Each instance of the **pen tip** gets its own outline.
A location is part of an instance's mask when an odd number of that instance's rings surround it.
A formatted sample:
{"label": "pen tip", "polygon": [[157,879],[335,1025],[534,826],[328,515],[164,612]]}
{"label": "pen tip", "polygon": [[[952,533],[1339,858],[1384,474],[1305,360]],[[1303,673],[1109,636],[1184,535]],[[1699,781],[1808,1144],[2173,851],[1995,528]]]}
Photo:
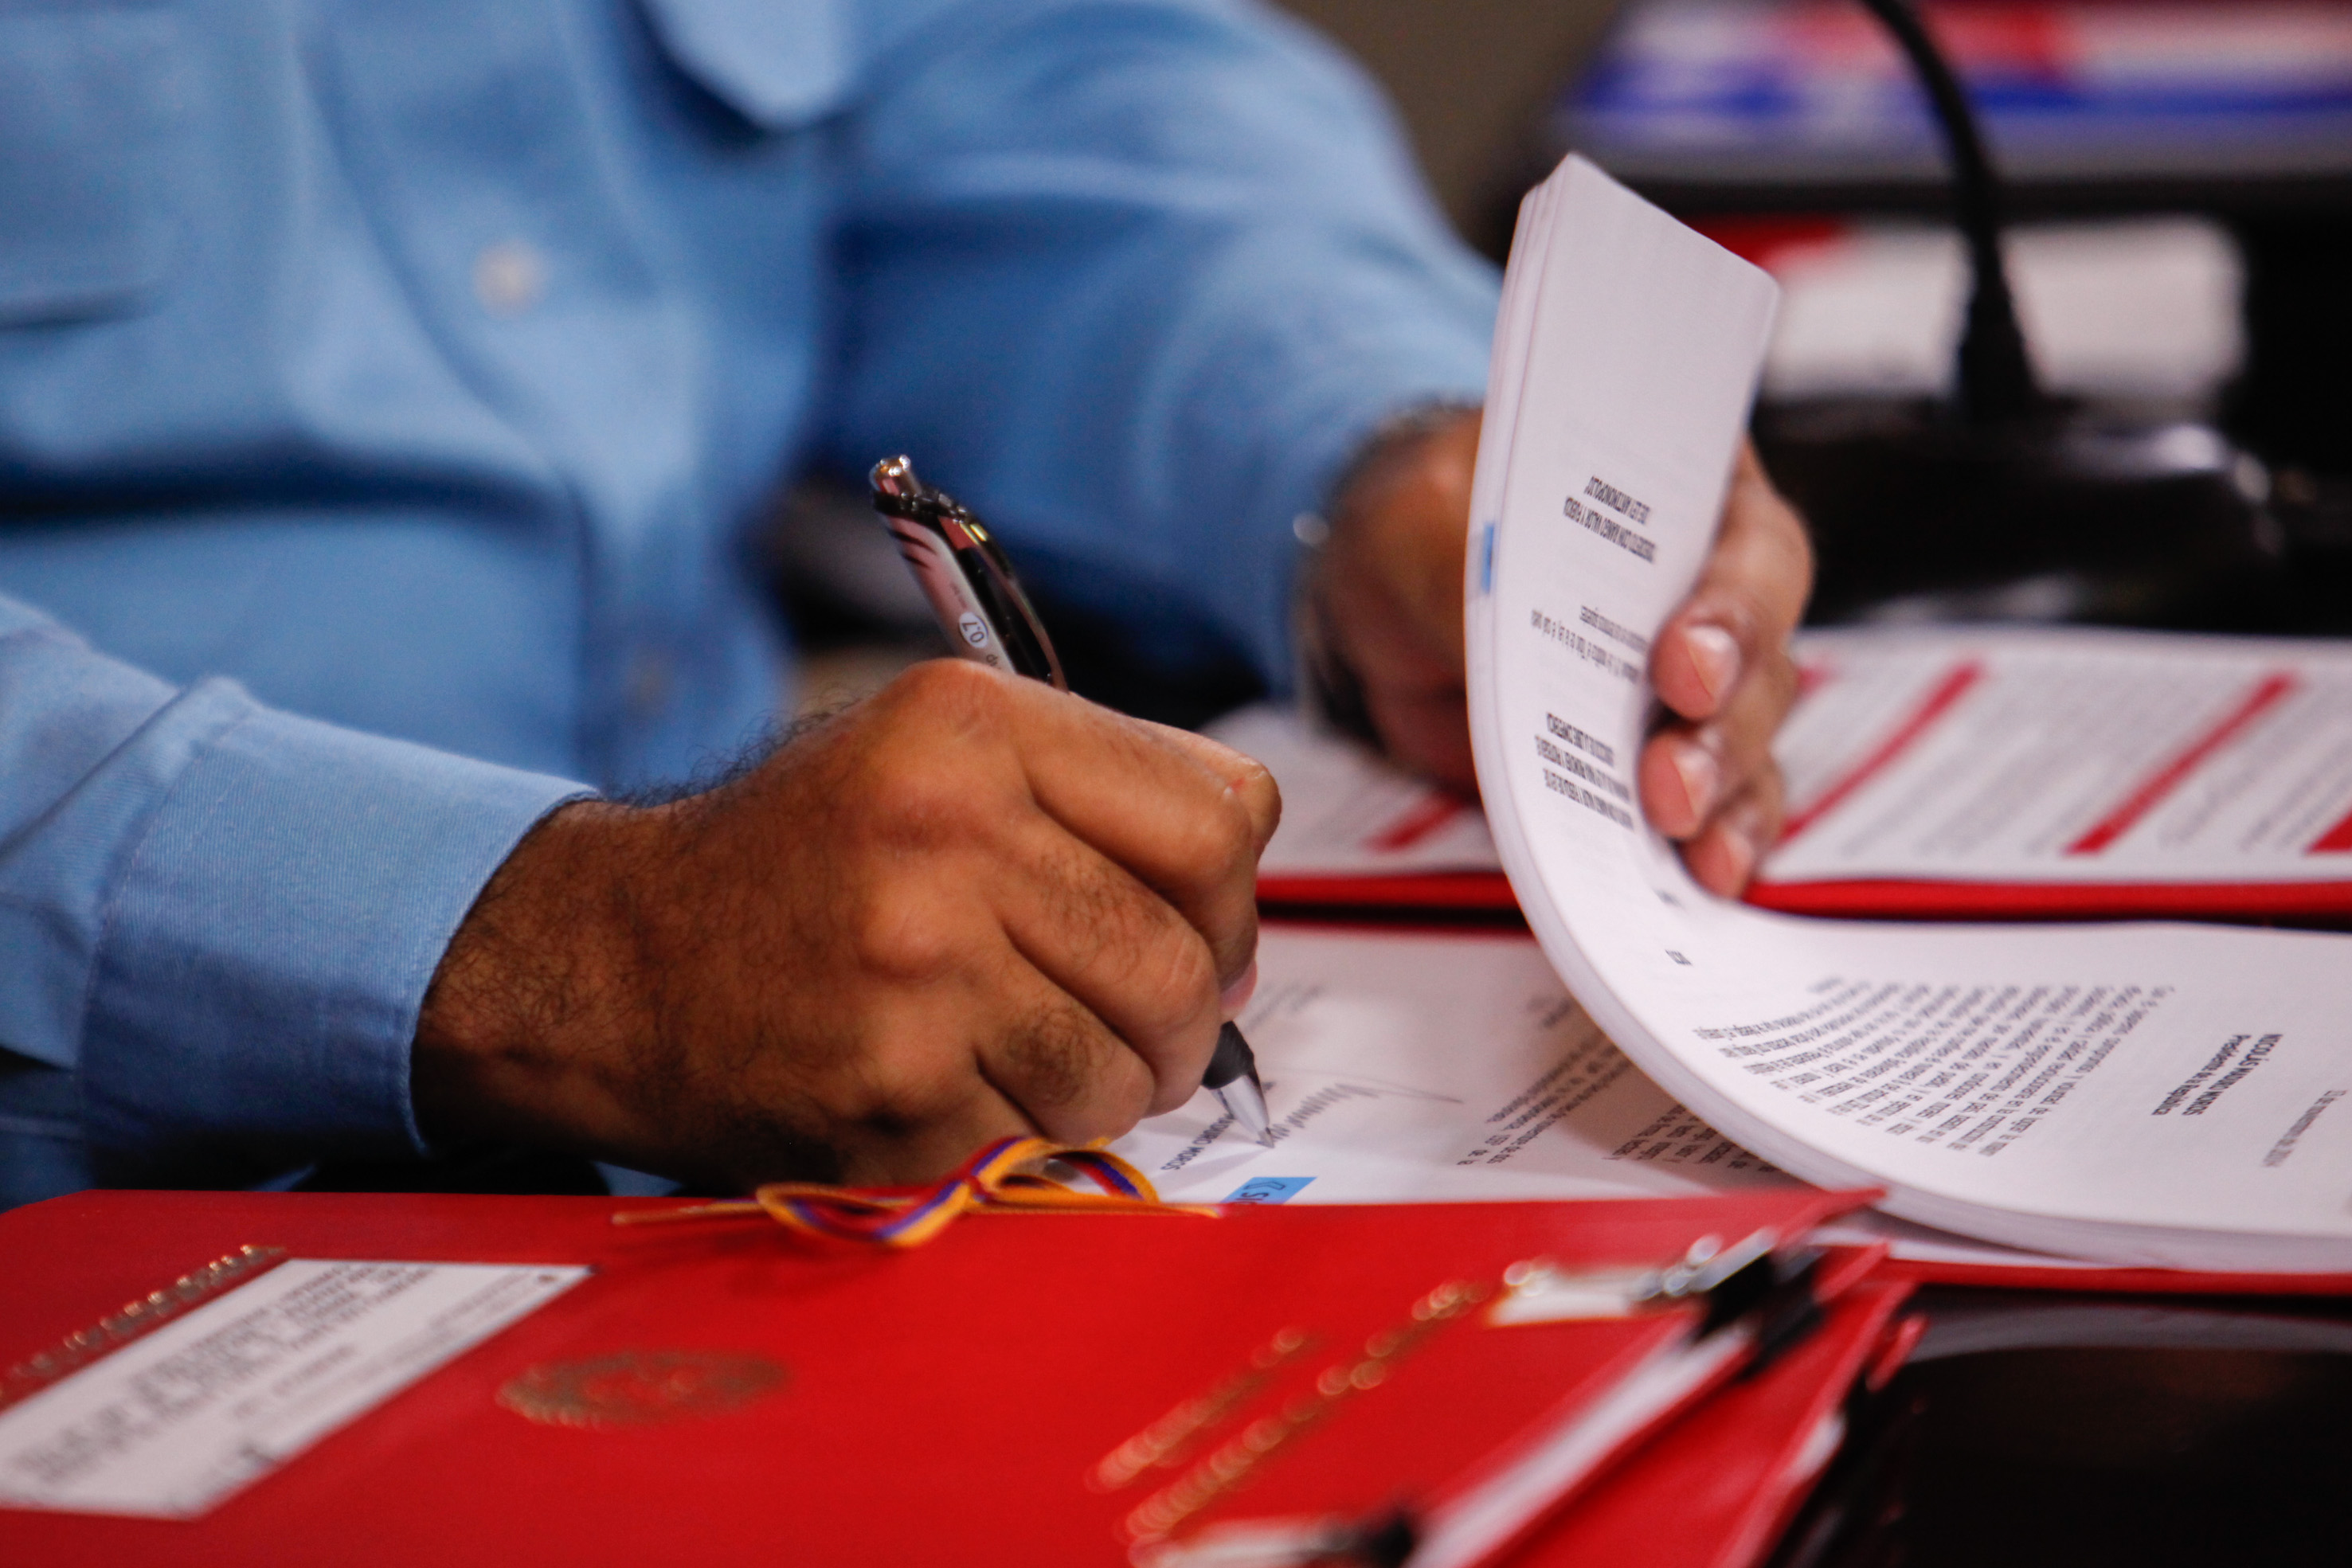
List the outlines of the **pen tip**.
{"label": "pen tip", "polygon": [[1215,1088],[1214,1092],[1236,1129],[1265,1149],[1275,1147],[1276,1140],[1262,1088],[1254,1071],[1237,1076]]}

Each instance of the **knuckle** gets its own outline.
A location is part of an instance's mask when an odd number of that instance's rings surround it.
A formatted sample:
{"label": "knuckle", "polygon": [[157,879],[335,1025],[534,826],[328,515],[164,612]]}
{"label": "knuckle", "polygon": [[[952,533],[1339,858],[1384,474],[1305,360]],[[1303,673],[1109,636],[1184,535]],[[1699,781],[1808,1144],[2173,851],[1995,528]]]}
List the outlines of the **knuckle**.
{"label": "knuckle", "polygon": [[1269,837],[1280,821],[1284,805],[1279,786],[1271,770],[1254,758],[1244,758],[1245,766],[1234,781],[1234,795],[1242,808],[1255,845],[1260,833]]}
{"label": "knuckle", "polygon": [[1036,867],[1039,895],[1051,902],[1052,927],[1072,945],[1073,956],[1087,967],[1101,960],[1119,961],[1148,928],[1150,894],[1122,873],[1074,846],[1045,853]]}
{"label": "knuckle", "polygon": [[1033,1114],[1049,1114],[1084,1108],[1095,1098],[1106,1043],[1099,1025],[1070,1006],[1042,1007],[1005,1044],[1004,1054],[1019,1084],[1019,1098]]}
{"label": "knuckle", "polygon": [[972,719],[983,718],[993,713],[1005,695],[1001,683],[988,670],[968,659],[948,657],[924,661],[912,666],[894,683],[894,689],[908,703],[940,714]]}
{"label": "knuckle", "polygon": [[935,737],[911,737],[905,742],[877,748],[856,777],[847,781],[845,807],[859,826],[878,842],[895,849],[986,842],[1013,814],[1016,805],[994,756],[963,743],[964,738],[951,730]]}
{"label": "knuckle", "polygon": [[999,751],[1015,716],[1010,711],[1017,699],[1008,682],[976,662],[949,656],[918,664],[900,675],[883,694],[890,714],[910,747],[930,754],[982,747]]}
{"label": "knuckle", "polygon": [[904,1137],[947,1119],[962,1097],[956,1087],[912,1052],[885,1052],[868,1060],[859,1080],[851,1120],[871,1133],[892,1138]]}
{"label": "knuckle", "polygon": [[1207,943],[1189,927],[1181,927],[1152,944],[1145,960],[1132,968],[1133,1004],[1141,1028],[1157,1036],[1171,1033],[1214,1010],[1222,983],[1217,962]]}
{"label": "knuckle", "polygon": [[900,765],[886,765],[874,768],[856,791],[866,817],[887,841],[926,841],[947,826],[948,820],[961,816],[961,798],[941,773],[917,758],[890,759]]}
{"label": "knuckle", "polygon": [[856,1027],[845,1032],[839,1050],[810,1085],[823,1118],[838,1134],[850,1131],[886,1140],[903,1138],[951,1115],[971,1092],[971,1074],[957,1074],[929,1010],[897,998],[866,1009]]}
{"label": "knuckle", "polygon": [[1752,659],[1768,642],[1767,630],[1772,621],[1753,580],[1743,578],[1728,587],[1720,599],[1717,621],[1733,636],[1746,656]]}
{"label": "knuckle", "polygon": [[1229,836],[1216,810],[1171,811],[1158,826],[1157,857],[1160,863],[1152,867],[1153,882],[1182,892],[1213,883],[1222,874],[1229,851]]}
{"label": "knuckle", "polygon": [[1201,810],[1186,814],[1179,843],[1184,865],[1195,868],[1202,876],[1222,879],[1247,870],[1255,863],[1257,843],[1255,817],[1241,784],[1222,791]]}
{"label": "knuckle", "polygon": [[867,976],[895,982],[919,982],[934,978],[954,967],[965,937],[942,913],[941,902],[913,886],[901,883],[866,890],[848,915],[848,936],[859,969]]}

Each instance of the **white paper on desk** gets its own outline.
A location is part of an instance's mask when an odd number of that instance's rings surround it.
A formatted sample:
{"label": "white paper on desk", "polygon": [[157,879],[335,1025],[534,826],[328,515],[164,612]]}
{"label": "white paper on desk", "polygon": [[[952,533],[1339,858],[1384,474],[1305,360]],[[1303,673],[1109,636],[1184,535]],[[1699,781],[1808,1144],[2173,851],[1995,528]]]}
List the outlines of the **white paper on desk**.
{"label": "white paper on desk", "polygon": [[437,1367],[578,1283],[592,1271],[584,1267],[336,1260],[292,1259],[0,1413],[0,1507],[173,1519],[194,1517]]}
{"label": "white paper on desk", "polygon": [[1811,632],[1797,643],[1807,690],[1774,747],[1789,784],[1790,830],[1764,867],[1772,883],[1858,879],[1958,880],[2008,883],[2313,883],[2352,880],[2352,646],[2341,642],[2203,636],[2085,629],[1923,629]]}
{"label": "white paper on desk", "polygon": [[1708,1129],[1633,1068],[1568,995],[1537,945],[1519,934],[1417,934],[1268,925],[1260,934],[1260,987],[1240,1019],[1257,1057],[1278,1142],[1269,1150],[1236,1132],[1214,1098],[1204,1092],[1182,1110],[1150,1120],[1115,1145],[1172,1201],[1412,1202],[1678,1196],[1791,1181]]}
{"label": "white paper on desk", "polygon": [[1207,735],[1260,761],[1272,772],[1283,793],[1283,817],[1258,863],[1260,878],[1368,876],[1498,871],[1500,864],[1477,803],[1405,770],[1363,744],[1310,726],[1289,706],[1266,702],[1234,711],[1204,728]]}
{"label": "white paper on desk", "polygon": [[[1172,1202],[1342,1203],[1604,1199],[1678,1197],[1799,1183],[1727,1139],[1638,1071],[1573,1001],[1532,939],[1517,933],[1350,930],[1269,924],[1260,936],[1260,988],[1241,1020],[1254,1045],[1278,1134],[1269,1150],[1237,1132],[1215,1098],[1204,1091],[1182,1110],[1150,1120],[1115,1145]],[[1829,1227],[1822,1239],[1857,1246],[1885,1242],[1898,1258],[1994,1268],[2064,1270],[2095,1265],[1983,1243],[1867,1213]]]}
{"label": "white paper on desk", "polygon": [[1553,965],[1593,1017],[1658,1084],[1744,1147],[1825,1186],[1885,1186],[1895,1215],[2005,1244],[2133,1263],[2229,1270],[2352,1268],[2352,1108],[2332,1110],[2352,1087],[2352,940],[2331,936],[2158,925],[2002,927],[1876,925],[1779,917],[1706,895],[1622,798],[1653,704],[1639,664],[1584,631],[1580,612],[1650,637],[1691,586],[1711,540],[1772,309],[1770,281],[1573,158],[1551,179],[1553,241],[1539,274],[1514,279],[1498,334],[1527,334],[1520,384],[1499,350],[1475,480],[1468,609],[1472,721],[1483,799],[1517,896]]}

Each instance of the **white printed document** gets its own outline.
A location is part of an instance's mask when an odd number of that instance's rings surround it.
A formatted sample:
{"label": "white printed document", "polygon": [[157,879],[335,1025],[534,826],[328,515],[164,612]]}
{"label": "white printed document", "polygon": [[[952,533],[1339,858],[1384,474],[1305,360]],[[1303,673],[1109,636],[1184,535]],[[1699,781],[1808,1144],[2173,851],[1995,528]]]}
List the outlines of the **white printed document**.
{"label": "white printed document", "polygon": [[0,1506],[154,1518],[193,1518],[418,1379],[578,1283],[591,1272],[583,1267],[357,1261],[292,1259],[0,1412]]}
{"label": "white printed document", "polygon": [[[1679,1197],[1798,1182],[1722,1135],[1634,1068],[1570,996],[1536,943],[1518,932],[1322,928],[1270,923],[1260,935],[1260,988],[1240,1020],[1253,1042],[1272,1112],[1275,1146],[1262,1148],[1205,1090],[1181,1110],[1149,1120],[1114,1145],[1171,1202],[1344,1203],[1594,1199]],[[1859,1245],[1886,1243],[1901,1260],[2041,1272],[2096,1266],[1971,1240],[1880,1215],[1861,1215],[1826,1228],[1822,1239]]]}
{"label": "white printed document", "polygon": [[1756,903],[1813,912],[2150,913],[2226,915],[2352,914],[2352,646],[2340,642],[2195,636],[2107,630],[1925,629],[1811,632],[1798,641],[1804,695],[1774,747],[1790,787],[1787,830],[1765,866]]}
{"label": "white printed document", "polygon": [[1426,934],[1266,925],[1260,936],[1260,986],[1239,1021],[1252,1042],[1268,1097],[1276,1145],[1268,1150],[1236,1130],[1218,1102],[1205,1091],[1181,1110],[1149,1120],[1115,1145],[1172,1202],[1419,1202],[1681,1196],[1791,1181],[1709,1129],[1636,1070],[1569,996],[1538,946],[1519,933]]}
{"label": "white printed document", "polygon": [[1520,904],[1552,964],[1593,1019],[1658,1086],[1741,1147],[1825,1186],[1884,1186],[1893,1215],[2012,1246],[2131,1264],[2236,1270],[2345,1270],[2352,1258],[2352,937],[2208,926],[1878,925],[1790,917],[1717,900],[1697,888],[1631,800],[1632,764],[1654,708],[1633,639],[1652,637],[1696,577],[1713,534],[1774,307],[1770,280],[1633,196],[1586,162],[1571,158],[1525,205],[1507,282],[1474,496],[1468,609],[1473,739],[1489,823]]}

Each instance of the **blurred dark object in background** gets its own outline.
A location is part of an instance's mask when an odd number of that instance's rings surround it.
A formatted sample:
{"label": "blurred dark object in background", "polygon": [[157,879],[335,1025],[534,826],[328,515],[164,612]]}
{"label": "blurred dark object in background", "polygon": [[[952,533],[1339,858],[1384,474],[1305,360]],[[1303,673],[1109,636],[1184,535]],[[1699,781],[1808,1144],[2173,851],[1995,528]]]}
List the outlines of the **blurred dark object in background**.
{"label": "blurred dark object in background", "polygon": [[[1803,386],[1769,371],[1756,431],[1769,467],[1815,523],[1822,569],[1813,619],[2091,621],[2179,628],[2320,632],[2352,631],[2352,528],[2344,479],[2352,473],[2352,5],[2318,0],[2195,5],[2175,0],[1942,0],[1921,7],[1980,110],[2009,211],[2039,215],[2189,214],[2231,246],[2244,283],[2231,381],[2194,387],[2174,374],[2068,391],[2032,419],[1971,420],[1924,387]],[[1950,206],[1949,158],[1914,74],[1859,0],[1648,0],[1630,5],[1544,127],[1530,167],[1574,146],[1702,227],[1737,229],[1760,214],[1850,230]],[[2145,294],[2147,349],[2195,332],[2161,287]],[[1844,304],[1854,313],[1887,308],[1858,271]],[[2110,263],[2147,281],[2150,257],[2113,246]],[[2074,324],[2045,315],[2026,336],[2060,338]],[[1775,360],[1802,350],[1784,329]]]}
{"label": "blurred dark object in background", "polygon": [[[2352,170],[2352,8],[2330,0],[1931,0],[1920,9],[1967,83],[2020,214],[2169,210],[2280,210],[2340,207]],[[1677,212],[1942,210],[1948,168],[1938,131],[1895,48],[1857,0],[1629,0],[1591,62],[1559,99],[1544,132],[1546,160],[1572,146]]]}
{"label": "blurred dark object in background", "polygon": [[2280,469],[2352,477],[2352,182],[2329,210],[2242,214],[2232,225],[2248,265],[2244,308],[2248,351],[2243,373],[2224,402],[2224,420],[2232,434]]}
{"label": "blurred dark object in background", "polygon": [[1756,423],[1759,449],[1779,483],[1813,523],[1821,561],[1811,622],[2084,622],[2141,626],[2264,629],[2284,558],[2283,532],[2263,505],[2269,488],[2263,469],[2203,423],[2104,422],[2093,411],[2060,409],[2040,418],[1984,427],[1969,424],[1944,404],[1857,401],[1764,408]]}
{"label": "blurred dark object in background", "polygon": [[2341,1302],[2294,1307],[1940,1290],[1919,1298],[1931,1325],[1909,1362],[1883,1392],[1848,1409],[1848,1441],[1773,1558],[1772,1568],[2195,1568],[2242,1563],[2310,1568],[2352,1562],[2352,1513],[2340,1507],[2341,1478],[2352,1461],[2352,1424],[2342,1417],[2352,1388],[2352,1325]]}

